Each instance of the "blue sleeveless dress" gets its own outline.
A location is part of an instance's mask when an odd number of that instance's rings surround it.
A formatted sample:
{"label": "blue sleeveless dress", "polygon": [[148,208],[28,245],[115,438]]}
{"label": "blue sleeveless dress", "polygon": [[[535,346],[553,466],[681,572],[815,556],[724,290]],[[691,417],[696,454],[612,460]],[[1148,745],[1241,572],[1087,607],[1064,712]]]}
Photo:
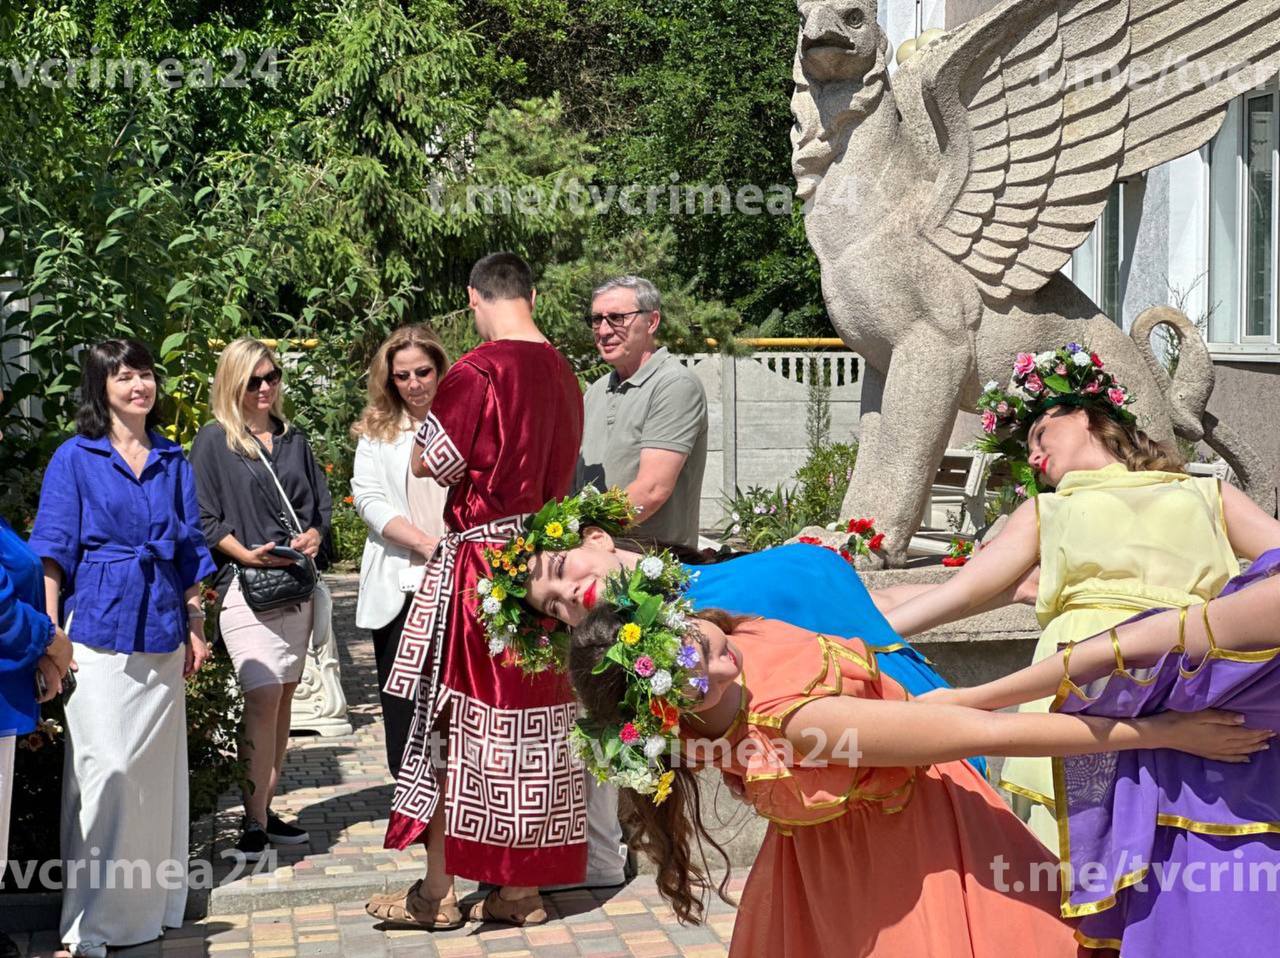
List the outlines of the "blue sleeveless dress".
{"label": "blue sleeveless dress", "polygon": [[[773,548],[712,565],[686,566],[692,578],[686,594],[695,608],[711,608],[783,621],[806,630],[844,638],[857,637],[874,648],[882,672],[895,680],[914,697],[935,688],[950,687],[919,652],[895,633],[873,602],[857,572],[835,552],[812,544],[797,543]],[[981,757],[969,760],[985,776],[987,766]]]}

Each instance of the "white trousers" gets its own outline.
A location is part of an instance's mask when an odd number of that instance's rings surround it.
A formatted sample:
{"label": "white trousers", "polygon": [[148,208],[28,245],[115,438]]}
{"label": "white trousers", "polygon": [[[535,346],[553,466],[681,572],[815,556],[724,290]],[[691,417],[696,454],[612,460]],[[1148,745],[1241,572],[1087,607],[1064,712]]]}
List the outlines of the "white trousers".
{"label": "white trousers", "polygon": [[64,886],[60,927],[61,938],[73,952],[92,953],[102,946],[126,947],[159,938],[166,927],[181,927],[187,895],[188,841],[188,780],[183,647],[165,654],[110,652],[74,643],[78,686],[66,703],[67,745],[64,772],[61,839],[64,862]]}
{"label": "white trousers", "polygon": [[2,881],[7,864],[8,842],[10,827],[11,799],[14,782],[14,766],[16,737],[12,735],[0,736],[0,881]]}

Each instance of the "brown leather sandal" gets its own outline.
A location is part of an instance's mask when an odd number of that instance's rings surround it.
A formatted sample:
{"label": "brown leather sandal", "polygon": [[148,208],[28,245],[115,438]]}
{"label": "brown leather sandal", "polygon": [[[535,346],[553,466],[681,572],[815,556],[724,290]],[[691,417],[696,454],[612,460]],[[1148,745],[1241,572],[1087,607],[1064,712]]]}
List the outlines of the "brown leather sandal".
{"label": "brown leather sandal", "polygon": [[546,923],[548,917],[543,905],[541,897],[537,894],[513,901],[500,898],[499,889],[494,889],[483,900],[474,904],[471,909],[470,916],[471,921],[487,922],[498,922],[520,926]]}
{"label": "brown leather sandal", "polygon": [[447,898],[429,899],[422,894],[423,880],[419,880],[405,890],[373,895],[366,906],[366,913],[384,923],[396,927],[430,930],[450,930],[463,927],[466,921],[458,905],[456,893],[451,892]]}

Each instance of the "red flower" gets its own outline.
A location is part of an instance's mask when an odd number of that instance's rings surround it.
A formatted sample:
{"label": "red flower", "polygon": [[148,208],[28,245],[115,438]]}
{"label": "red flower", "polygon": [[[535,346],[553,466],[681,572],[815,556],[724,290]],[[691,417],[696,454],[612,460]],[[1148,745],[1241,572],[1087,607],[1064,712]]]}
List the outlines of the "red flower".
{"label": "red flower", "polygon": [[847,529],[848,532],[860,535],[869,531],[874,527],[874,519],[861,518],[859,519],[851,519],[848,524]]}
{"label": "red flower", "polygon": [[819,538],[810,536],[801,536],[796,540],[801,543],[823,546],[823,542]]}
{"label": "red flower", "polygon": [[650,707],[651,714],[660,719],[662,726],[662,732],[666,733],[675,727],[679,720],[679,709],[664,698],[655,698],[651,700]]}
{"label": "red flower", "polygon": [[946,567],[959,567],[965,565],[968,561],[966,557],[960,556],[947,556],[942,559],[942,565]]}
{"label": "red flower", "polygon": [[1098,368],[1103,368],[1103,362],[1096,352],[1090,352],[1090,358],[1094,366]]}
{"label": "red flower", "polygon": [[619,737],[622,742],[627,745],[632,745],[636,743],[640,740],[640,736],[636,728],[633,723],[627,722],[621,729],[619,733]]}
{"label": "red flower", "polygon": [[344,503],[348,505],[352,505],[354,501],[353,496],[348,496],[344,497]]}
{"label": "red flower", "polygon": [[882,547],[884,539],[884,533],[878,533],[870,539],[868,543],[868,548],[872,550],[878,550]]}
{"label": "red flower", "polygon": [[324,469],[327,474],[331,474],[334,470],[334,466],[331,462],[327,464],[325,464]]}
{"label": "red flower", "polygon": [[541,617],[538,621],[540,626],[544,632],[553,633],[559,630],[560,626],[560,622],[552,617]]}

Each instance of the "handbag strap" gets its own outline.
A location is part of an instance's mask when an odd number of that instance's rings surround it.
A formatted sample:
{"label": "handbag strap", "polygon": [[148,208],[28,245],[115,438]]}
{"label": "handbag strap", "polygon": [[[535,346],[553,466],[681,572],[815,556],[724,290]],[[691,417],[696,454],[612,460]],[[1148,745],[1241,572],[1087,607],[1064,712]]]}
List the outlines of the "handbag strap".
{"label": "handbag strap", "polygon": [[285,492],[271,463],[267,451],[263,445],[257,438],[253,437],[260,450],[260,459],[273,481],[284,505],[294,524],[294,535],[300,535],[305,531],[288,496]]}

